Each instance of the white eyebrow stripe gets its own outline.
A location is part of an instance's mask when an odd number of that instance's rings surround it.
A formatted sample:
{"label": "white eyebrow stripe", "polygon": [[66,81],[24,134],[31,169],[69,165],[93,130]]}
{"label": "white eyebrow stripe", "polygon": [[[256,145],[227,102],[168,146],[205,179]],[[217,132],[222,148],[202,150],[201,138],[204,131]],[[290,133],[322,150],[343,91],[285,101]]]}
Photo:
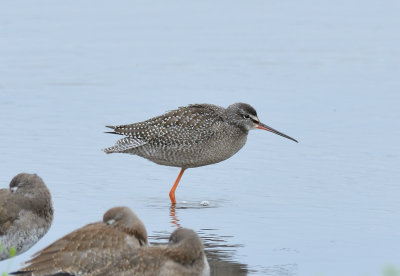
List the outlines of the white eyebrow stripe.
{"label": "white eyebrow stripe", "polygon": [[249,115],[251,119],[256,121],[259,122],[259,120],[257,116],[251,115],[249,113]]}

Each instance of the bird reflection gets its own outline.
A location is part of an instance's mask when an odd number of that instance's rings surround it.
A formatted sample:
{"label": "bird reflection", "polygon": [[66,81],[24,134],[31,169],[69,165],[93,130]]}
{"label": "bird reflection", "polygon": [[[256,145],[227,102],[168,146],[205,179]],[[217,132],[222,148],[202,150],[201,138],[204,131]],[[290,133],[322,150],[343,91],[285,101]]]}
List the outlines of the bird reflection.
{"label": "bird reflection", "polygon": [[[202,229],[195,232],[201,237],[204,245],[211,272],[210,276],[242,276],[255,273],[261,273],[261,275],[280,276],[289,276],[296,275],[297,265],[292,263],[282,264],[265,264],[256,268],[249,268],[247,264],[239,262],[235,256],[239,248],[245,246],[241,244],[230,244],[229,241],[234,236],[220,235],[216,233],[221,231],[217,229]],[[179,218],[179,209],[215,208],[215,206],[210,206],[206,207],[199,204],[190,203],[170,204],[170,221],[173,228],[182,228],[181,224],[187,227]],[[152,244],[165,244],[168,240],[170,233],[168,232],[156,232],[151,236],[148,237],[152,240]]]}
{"label": "bird reflection", "polygon": [[213,208],[217,207],[215,205],[211,206],[207,205],[201,205],[204,203],[196,202],[191,202],[193,203],[185,202],[184,202],[176,204],[177,203],[171,203],[170,208],[170,221],[173,227],[182,228],[181,223],[180,225],[180,220],[178,217],[178,209],[199,209],[209,208]]}
{"label": "bird reflection", "polygon": [[172,223],[173,227],[182,228],[182,227],[179,222],[180,221],[177,217],[176,212],[176,204],[172,203],[170,207],[170,211],[171,225]]}

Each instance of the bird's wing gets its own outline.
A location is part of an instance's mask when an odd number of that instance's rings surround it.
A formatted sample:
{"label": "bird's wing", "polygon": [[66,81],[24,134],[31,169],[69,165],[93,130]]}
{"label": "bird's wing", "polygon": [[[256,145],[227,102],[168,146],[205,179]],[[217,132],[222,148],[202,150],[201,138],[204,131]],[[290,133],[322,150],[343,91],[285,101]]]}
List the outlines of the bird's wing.
{"label": "bird's wing", "polygon": [[115,126],[113,132],[124,135],[128,137],[118,141],[115,147],[128,149],[154,143],[167,146],[174,145],[184,145],[185,142],[200,143],[214,134],[215,130],[212,126],[217,122],[223,121],[223,117],[219,107],[205,104],[199,104],[195,105],[190,105],[186,107],[181,107],[175,110],[170,111],[163,115],[152,118],[146,121],[132,124]]}
{"label": "bird's wing", "polygon": [[90,274],[90,276],[99,276],[116,275],[120,276],[143,275],[162,275],[158,273],[161,265],[167,260],[163,255],[164,248],[162,245],[157,247],[143,247],[134,253],[130,252],[126,252],[107,265],[102,267],[96,271]]}
{"label": "bird's wing", "polygon": [[80,271],[85,271],[89,272],[104,264],[107,260],[111,261],[113,257],[111,253],[115,251],[115,244],[124,245],[125,237],[115,233],[116,229],[100,222],[87,225],[67,235],[35,254],[32,259],[26,262],[27,266],[16,274],[30,271],[35,272],[39,275],[53,274],[61,271],[74,274]]}

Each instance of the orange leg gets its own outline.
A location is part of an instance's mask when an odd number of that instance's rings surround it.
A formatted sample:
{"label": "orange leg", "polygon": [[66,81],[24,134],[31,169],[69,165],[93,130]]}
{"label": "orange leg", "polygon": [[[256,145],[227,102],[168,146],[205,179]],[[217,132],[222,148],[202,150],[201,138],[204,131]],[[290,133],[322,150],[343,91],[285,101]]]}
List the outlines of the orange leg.
{"label": "orange leg", "polygon": [[170,191],[169,196],[172,204],[176,204],[175,195],[175,191],[183,174],[185,170],[186,169],[182,168],[172,188]]}

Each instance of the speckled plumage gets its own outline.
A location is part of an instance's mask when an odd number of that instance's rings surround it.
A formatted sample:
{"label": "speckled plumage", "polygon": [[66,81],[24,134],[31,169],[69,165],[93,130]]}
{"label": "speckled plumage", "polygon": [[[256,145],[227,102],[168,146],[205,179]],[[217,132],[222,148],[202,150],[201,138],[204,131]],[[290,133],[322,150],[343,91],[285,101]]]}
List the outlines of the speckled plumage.
{"label": "speckled plumage", "polygon": [[245,144],[248,130],[235,127],[228,122],[228,117],[224,108],[213,105],[205,104],[200,105],[191,105],[171,111],[161,116],[155,117],[146,121],[133,124],[116,126],[113,131],[128,137],[119,140],[115,146],[105,149],[106,153],[120,152],[138,155],[159,164],[184,168],[198,167],[215,163],[225,160],[234,154]]}
{"label": "speckled plumage", "polygon": [[89,275],[91,276],[129,276],[133,275],[138,276],[206,276],[210,275],[210,268],[205,254],[203,245],[200,238],[193,230],[182,228],[176,230],[171,234],[169,244],[164,246],[141,248],[133,253],[123,255],[118,261],[107,266]]}
{"label": "speckled plumage", "polygon": [[133,252],[139,248],[147,245],[147,233],[143,224],[137,216],[127,207],[114,207],[106,212],[103,217],[103,221],[89,224],[72,232],[35,254],[32,259],[27,262],[27,266],[12,274],[37,276],[54,275],[58,273],[62,273],[74,275],[85,275],[119,259],[121,255],[129,252]]}
{"label": "speckled plumage", "polygon": [[46,234],[50,227],[53,219],[53,209],[50,192],[40,177],[35,174],[20,173],[13,178],[10,183],[9,189],[0,189],[0,244],[2,248],[0,252],[0,260],[9,258],[11,248],[16,249],[16,255],[23,253],[31,247],[41,238]]}
{"label": "speckled plumage", "polygon": [[267,130],[297,142],[296,140],[280,132],[261,123],[254,108],[244,103],[235,103],[226,108],[209,104],[195,104],[173,110],[163,115],[155,117],[145,121],[127,125],[107,126],[115,130],[111,133],[127,136],[117,141],[114,146],[104,149],[105,153],[126,153],[140,156],[158,164],[182,168],[181,172],[170,193],[171,202],[175,203],[174,191],[185,169],[203,166],[220,162],[231,157],[245,145],[249,130],[257,128]]}

